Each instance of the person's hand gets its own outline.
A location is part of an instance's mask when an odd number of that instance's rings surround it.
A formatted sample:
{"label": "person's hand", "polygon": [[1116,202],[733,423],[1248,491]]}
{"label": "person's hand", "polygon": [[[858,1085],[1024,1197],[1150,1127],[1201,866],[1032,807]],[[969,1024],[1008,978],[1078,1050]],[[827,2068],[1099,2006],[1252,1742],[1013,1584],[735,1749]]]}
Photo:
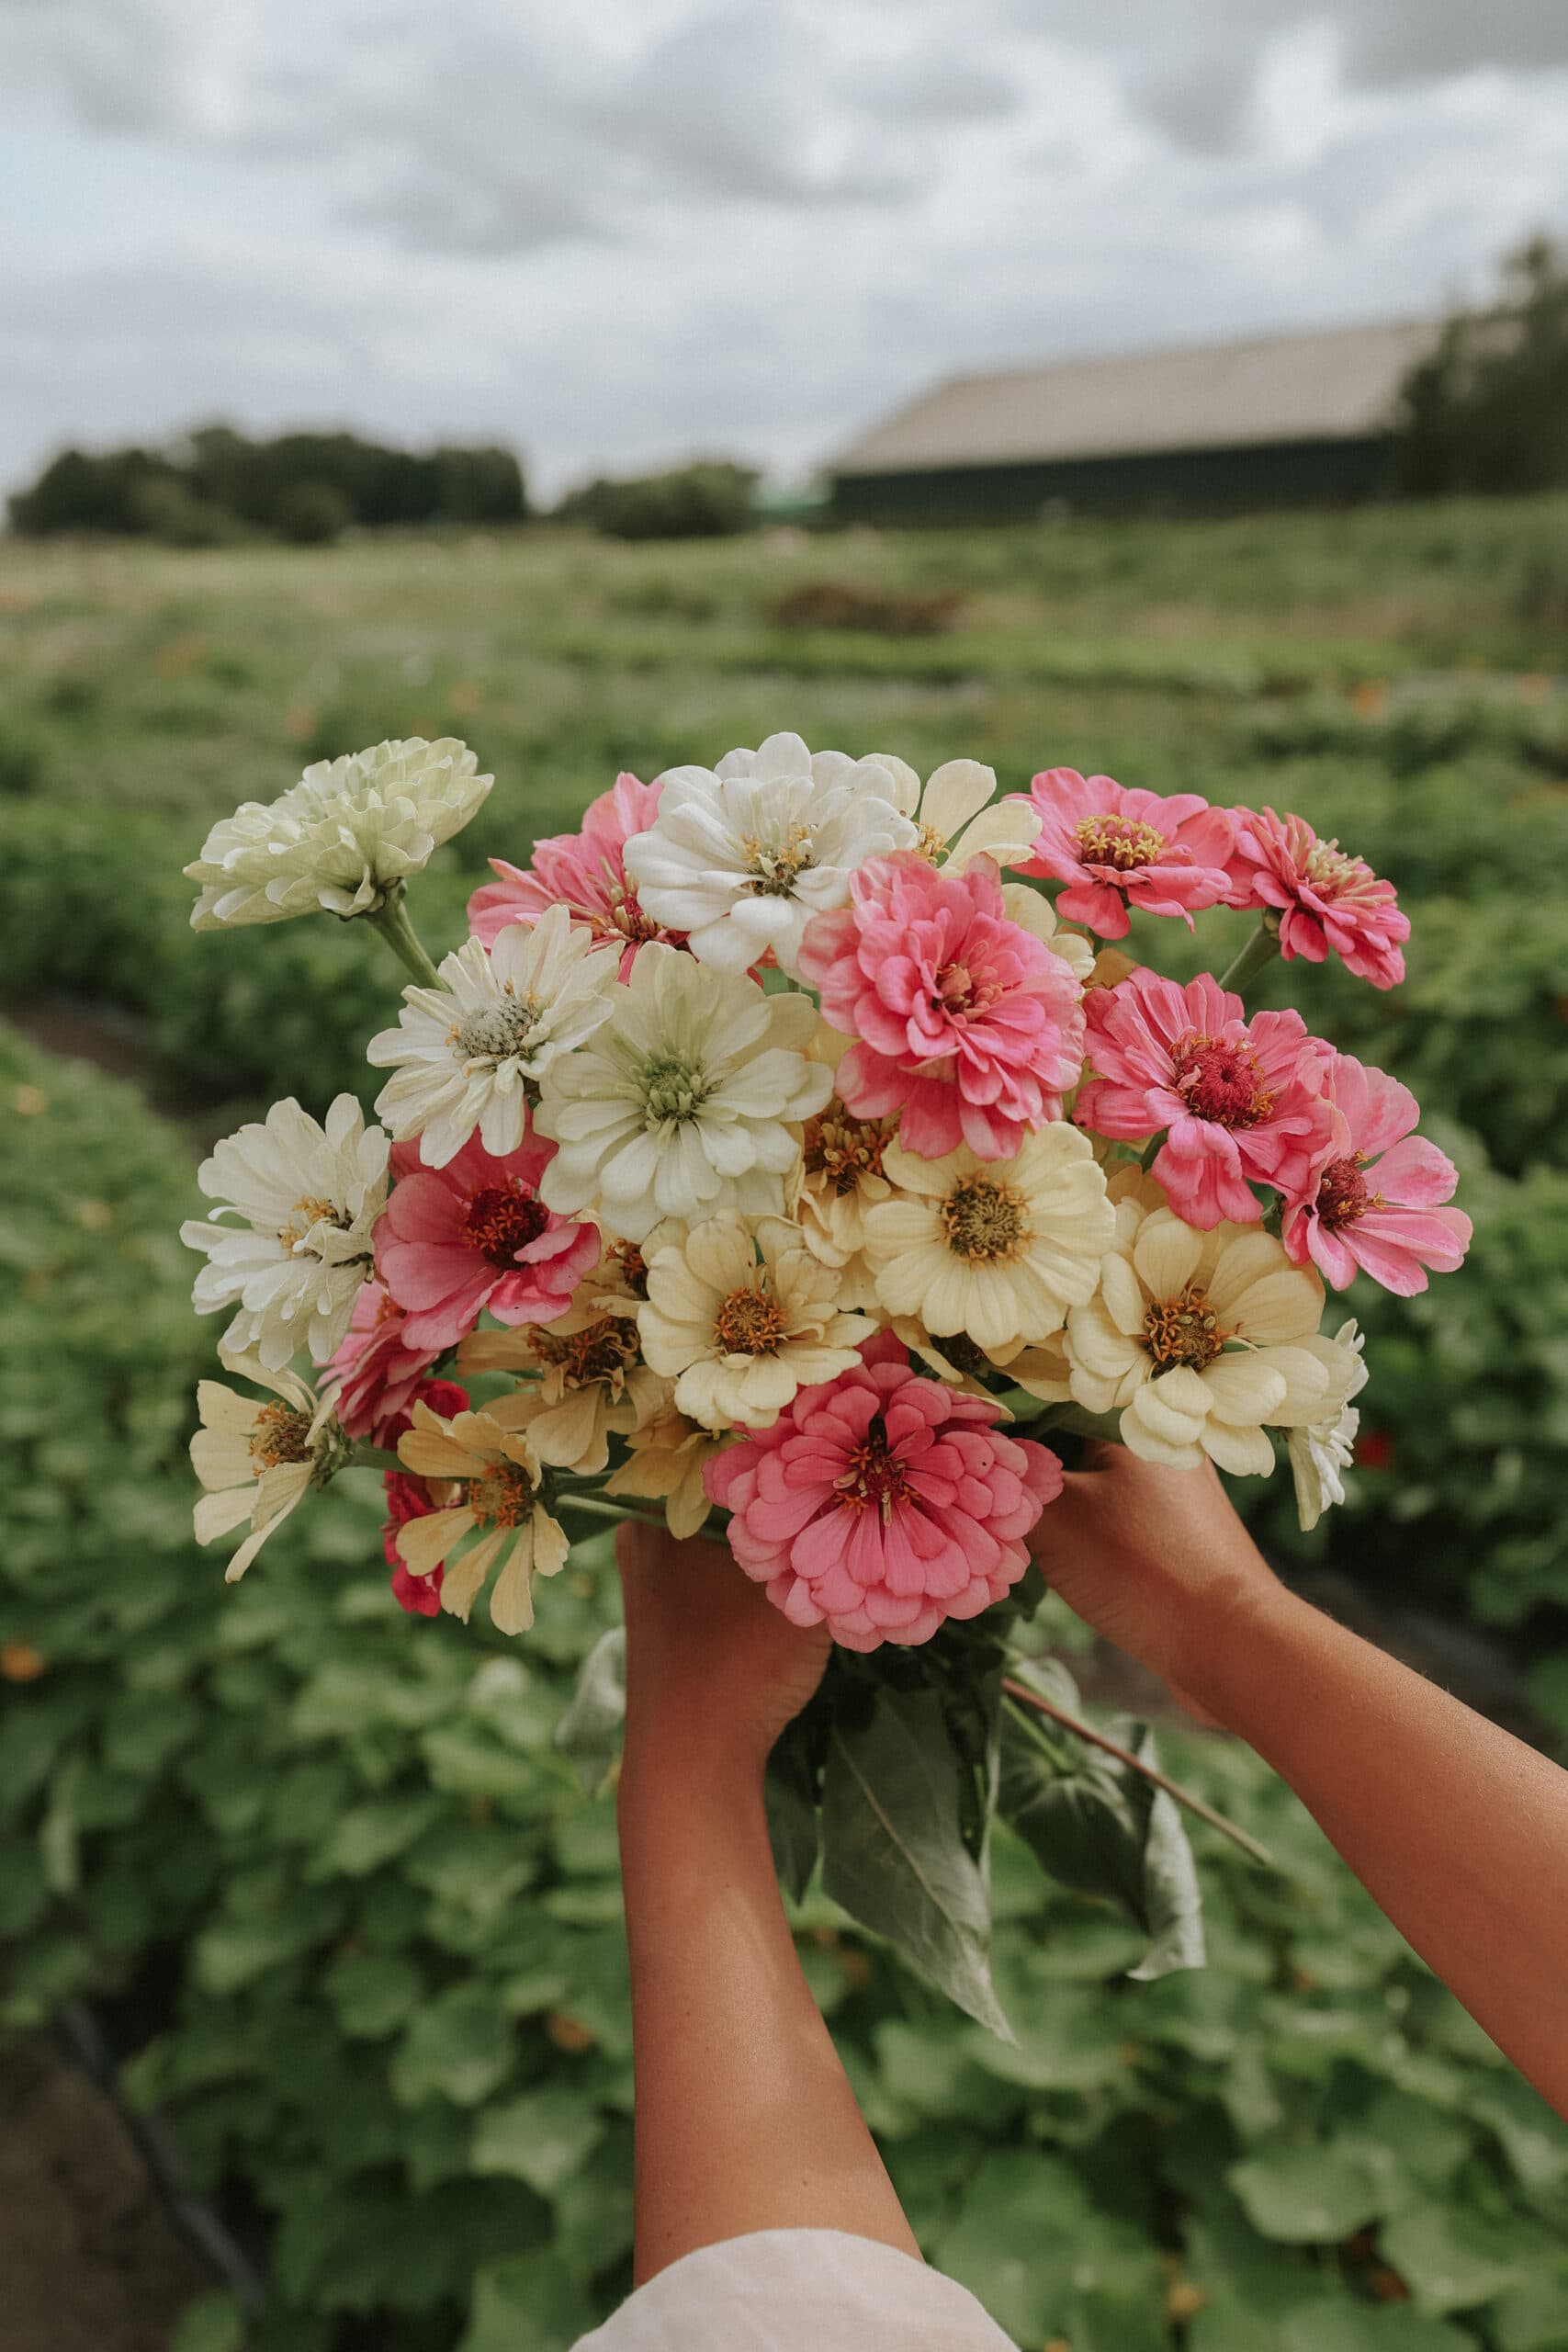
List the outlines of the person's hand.
{"label": "person's hand", "polygon": [[698,1539],[679,1543],[656,1528],[626,1521],[617,1532],[616,1548],[622,1580],[627,1640],[627,1756],[654,1750],[686,1766],[760,1775],[777,1736],[816,1693],[831,1645],[826,1627],[803,1629],[793,1624],[738,1566],[727,1547]]}
{"label": "person's hand", "polygon": [[1093,1443],[1086,1451],[1083,1468],[1066,1476],[1061,1496],[1043,1512],[1030,1539],[1048,1584],[1093,1630],[1163,1677],[1179,1699],[1201,1716],[1215,1721],[1225,1652],[1238,1628],[1287,1598],[1236,1516],[1212,1465],[1181,1470],[1146,1463],[1120,1444]]}

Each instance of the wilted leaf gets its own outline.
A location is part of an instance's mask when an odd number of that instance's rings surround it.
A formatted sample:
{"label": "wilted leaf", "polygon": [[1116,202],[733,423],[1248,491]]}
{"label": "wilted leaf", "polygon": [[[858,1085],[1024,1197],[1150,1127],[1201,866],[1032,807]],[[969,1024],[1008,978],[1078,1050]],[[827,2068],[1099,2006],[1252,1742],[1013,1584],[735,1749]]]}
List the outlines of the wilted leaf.
{"label": "wilted leaf", "polygon": [[582,1662],[572,1700],[556,1731],[556,1743],[572,1764],[586,1792],[592,1795],[603,1787],[618,1753],[626,1709],[626,1637],[624,1625],[606,1630]]}

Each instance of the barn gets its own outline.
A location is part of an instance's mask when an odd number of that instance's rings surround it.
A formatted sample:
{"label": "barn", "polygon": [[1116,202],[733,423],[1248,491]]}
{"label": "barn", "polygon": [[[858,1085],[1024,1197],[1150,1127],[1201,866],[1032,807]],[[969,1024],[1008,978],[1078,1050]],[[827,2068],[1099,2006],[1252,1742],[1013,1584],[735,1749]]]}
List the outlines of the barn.
{"label": "barn", "polygon": [[1438,330],[1431,322],[1397,322],[1279,335],[1144,354],[1033,365],[952,379],[897,410],[829,463],[835,517],[879,523],[1019,521],[1062,510],[1214,510],[1348,503],[1379,496],[1388,487],[1392,427],[1401,385],[1411,366],[1431,348]]}

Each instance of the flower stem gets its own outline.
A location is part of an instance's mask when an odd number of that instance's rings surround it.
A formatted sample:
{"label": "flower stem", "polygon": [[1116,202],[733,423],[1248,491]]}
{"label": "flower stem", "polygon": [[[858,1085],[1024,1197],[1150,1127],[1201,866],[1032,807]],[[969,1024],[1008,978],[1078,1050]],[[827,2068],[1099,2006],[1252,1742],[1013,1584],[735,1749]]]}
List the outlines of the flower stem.
{"label": "flower stem", "polygon": [[380,1472],[398,1471],[403,1468],[397,1452],[361,1442],[355,1447],[351,1459],[345,1466],[355,1468],[372,1468]]}
{"label": "flower stem", "polygon": [[1028,1685],[1010,1677],[1004,1677],[1001,1689],[1013,1703],[1034,1710],[1108,1754],[1151,1782],[1193,1814],[1219,1830],[1254,1860],[1266,1866],[1274,1867],[1274,1859],[1269,1849],[1198,1796],[1137,1757],[1133,1751],[1045,1699]]}
{"label": "flower stem", "polygon": [[[664,1515],[594,1496],[573,1494],[558,1494],[554,1507],[558,1510],[573,1510],[615,1521],[637,1521],[655,1527],[663,1532],[669,1532]],[[702,1539],[714,1543],[724,1543],[726,1539],[721,1533],[711,1533],[705,1529],[699,1532]]]}
{"label": "flower stem", "polygon": [[1271,910],[1263,914],[1257,930],[1219,979],[1218,984],[1223,990],[1244,995],[1248,985],[1280,950],[1280,915]]}
{"label": "flower stem", "polygon": [[414,930],[404,902],[401,885],[390,891],[379,908],[363,918],[385,941],[417,982],[425,986],[440,986],[438,971]]}

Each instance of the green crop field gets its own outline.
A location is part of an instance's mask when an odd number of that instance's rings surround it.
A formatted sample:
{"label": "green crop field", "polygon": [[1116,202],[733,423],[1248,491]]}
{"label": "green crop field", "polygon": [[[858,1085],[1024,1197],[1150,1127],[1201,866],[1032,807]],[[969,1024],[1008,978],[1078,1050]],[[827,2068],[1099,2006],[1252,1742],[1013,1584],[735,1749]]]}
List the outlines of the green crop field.
{"label": "green crop field", "polygon": [[[1280,1494],[1248,1498],[1284,1566],[1338,1569],[1373,1600],[1483,1627],[1514,1660],[1546,1730],[1568,1725],[1568,501],[1200,523],[1092,523],[970,534],[800,536],[634,549],[542,527],[507,537],[364,541],[314,552],[0,543],[0,1383],[7,1511],[0,1558],[0,2019],[25,2028],[70,1996],[95,2002],[124,2059],[128,2089],[171,2117],[196,2178],[265,2242],[272,2296],[247,2335],[221,2296],[194,2308],[177,2352],[554,2352],[626,2287],[629,2233],[629,2054],[611,1805],[584,1795],[550,1743],[577,1664],[612,1609],[597,1552],[543,1596],[537,1632],[510,1650],[487,1630],[404,1621],[385,1591],[373,1485],[359,1472],[299,1515],[237,1591],[188,1540],[190,1388],[209,1357],[175,1228],[196,1205],[193,1143],[292,1091],[316,1113],[341,1085],[373,1094],[362,1043],[395,1004],[399,976],[373,937],[321,919],[231,937],[191,934],[181,872],[215,817],[291,784],[302,763],[391,735],[458,733],[499,779],[482,814],[414,888],[414,914],[433,948],[453,945],[485,856],[518,860],[626,767],[645,777],[792,727],[815,746],[990,761],[1008,789],[1051,764],[1302,812],[1394,879],[1414,924],[1408,986],[1390,996],[1302,965],[1270,974],[1265,997],[1410,1082],[1461,1169],[1477,1238],[1466,1270],[1414,1302],[1357,1298],[1368,1334],[1367,1454],[1347,1509],[1303,1540]],[[1137,1939],[1000,1840],[997,1975],[1020,2041],[994,2042],[811,1896],[799,1919],[807,1962],[922,2239],[1032,2352],[1565,2352],[1568,2138],[1389,1930],[1288,1796],[1228,1742],[1168,1736],[1180,1772],[1273,1846],[1272,1872],[1201,1831],[1212,1965],[1146,1986],[1125,1979]],[[1224,960],[1224,916],[1135,942],[1174,971]],[[137,1086],[39,1049],[51,1040],[124,1038]],[[847,583],[874,628],[785,625],[776,608],[830,613]]]}

